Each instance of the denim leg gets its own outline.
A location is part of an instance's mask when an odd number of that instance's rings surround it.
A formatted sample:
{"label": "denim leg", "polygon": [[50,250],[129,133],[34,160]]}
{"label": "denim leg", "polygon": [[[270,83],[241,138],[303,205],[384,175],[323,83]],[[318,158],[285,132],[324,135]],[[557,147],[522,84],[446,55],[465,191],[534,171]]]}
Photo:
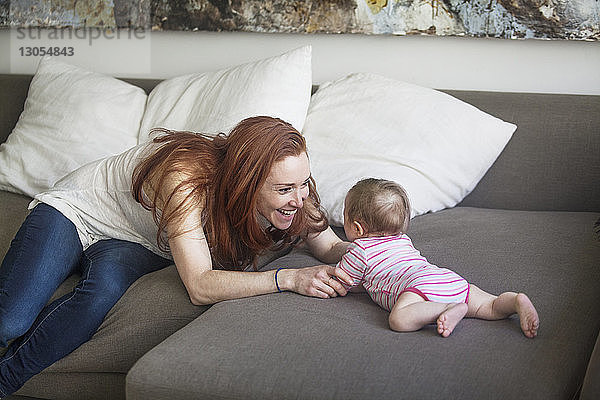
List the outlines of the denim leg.
{"label": "denim leg", "polygon": [[60,284],[77,269],[82,253],[82,247],[75,226],[57,210],[45,204],[39,204],[29,214],[14,238],[0,268],[0,347],[5,347],[9,341],[25,334]]}
{"label": "denim leg", "polygon": [[112,239],[98,242],[88,248],[82,258],[82,279],[72,293],[66,295],[45,307],[29,331],[23,336],[12,343],[7,352],[0,360],[0,389],[6,394],[15,392],[31,377],[70,353],[92,337],[108,312],[133,282],[143,275],[171,265],[172,261],[163,258],[135,243]]}

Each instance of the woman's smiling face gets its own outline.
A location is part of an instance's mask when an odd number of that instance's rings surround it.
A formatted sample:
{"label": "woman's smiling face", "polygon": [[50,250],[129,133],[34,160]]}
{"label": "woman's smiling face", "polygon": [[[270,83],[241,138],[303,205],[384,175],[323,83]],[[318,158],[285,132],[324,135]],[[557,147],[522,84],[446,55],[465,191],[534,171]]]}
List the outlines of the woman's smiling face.
{"label": "woman's smiling face", "polygon": [[288,229],[292,223],[296,212],[303,207],[304,200],[308,197],[309,191],[310,168],[307,153],[303,153],[298,156],[289,156],[274,164],[265,182],[259,191],[257,202],[257,211],[271,223],[276,228],[282,230]]}

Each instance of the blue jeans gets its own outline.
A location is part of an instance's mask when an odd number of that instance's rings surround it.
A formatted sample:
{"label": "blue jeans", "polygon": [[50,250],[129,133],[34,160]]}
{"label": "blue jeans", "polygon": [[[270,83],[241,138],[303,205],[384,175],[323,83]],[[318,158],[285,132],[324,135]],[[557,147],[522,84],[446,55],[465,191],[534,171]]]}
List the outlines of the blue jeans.
{"label": "blue jeans", "polygon": [[[75,226],[57,210],[45,204],[39,204],[30,213],[13,240],[0,268],[0,346],[5,347],[8,341],[14,339],[0,360],[0,398],[16,391],[31,377],[70,353],[92,337],[108,312],[133,282],[143,275],[164,268],[172,263],[138,244],[114,239],[99,241],[83,251]],[[58,286],[72,273],[80,273],[82,277],[74,291],[46,305]]]}

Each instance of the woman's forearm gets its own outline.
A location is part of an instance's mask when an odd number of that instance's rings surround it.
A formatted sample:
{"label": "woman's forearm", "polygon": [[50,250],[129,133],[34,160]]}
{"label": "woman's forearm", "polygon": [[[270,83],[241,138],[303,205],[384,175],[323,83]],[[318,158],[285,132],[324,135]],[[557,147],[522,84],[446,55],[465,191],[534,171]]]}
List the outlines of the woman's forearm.
{"label": "woman's forearm", "polygon": [[255,272],[230,271],[220,270],[208,270],[198,275],[190,282],[186,286],[191,302],[196,305],[207,305],[216,303],[221,301],[277,292],[277,287],[275,283],[275,271]]}
{"label": "woman's forearm", "polygon": [[198,275],[192,280],[188,280],[186,287],[192,303],[196,305],[208,305],[227,300],[277,292],[278,286],[280,291],[290,291],[309,296],[327,298],[346,295],[346,290],[338,280],[342,280],[348,284],[352,284],[352,279],[340,269],[325,265],[316,266],[297,269],[283,268],[278,273],[274,270],[262,272],[251,272],[212,270],[206,271]]}

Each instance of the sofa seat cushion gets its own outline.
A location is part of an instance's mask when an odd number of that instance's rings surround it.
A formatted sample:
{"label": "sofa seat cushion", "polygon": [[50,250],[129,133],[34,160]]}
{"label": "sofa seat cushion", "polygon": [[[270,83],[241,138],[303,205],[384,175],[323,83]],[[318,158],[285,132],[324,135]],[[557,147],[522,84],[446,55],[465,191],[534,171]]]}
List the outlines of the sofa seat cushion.
{"label": "sofa seat cushion", "polygon": [[[127,375],[127,399],[295,398],[300,399],[328,398],[332,399],[391,398],[443,398],[477,399],[482,398],[573,398],[583,381],[588,360],[600,328],[600,269],[597,262],[600,256],[600,244],[592,233],[599,213],[528,212],[471,208],[455,208],[414,218],[410,231],[415,245],[434,263],[452,268],[483,289],[495,293],[510,290],[527,292],[539,310],[541,322],[539,336],[532,340],[523,336],[516,317],[501,321],[463,320],[449,338],[441,338],[431,325],[418,332],[397,333],[388,329],[387,314],[365,294],[354,294],[327,300],[305,297],[293,293],[273,294],[219,303],[141,358]],[[317,264],[317,260],[298,249],[264,268],[295,267]]]}

